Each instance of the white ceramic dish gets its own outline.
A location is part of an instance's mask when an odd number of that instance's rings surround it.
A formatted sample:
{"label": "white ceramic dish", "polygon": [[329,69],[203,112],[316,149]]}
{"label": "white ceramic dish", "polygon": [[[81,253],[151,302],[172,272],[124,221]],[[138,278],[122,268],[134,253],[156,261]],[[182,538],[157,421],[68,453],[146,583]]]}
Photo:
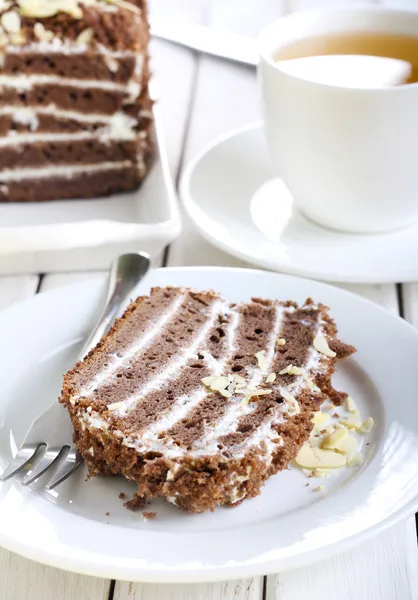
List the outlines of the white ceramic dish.
{"label": "white ceramic dish", "polygon": [[[198,515],[185,514],[170,504],[155,502],[146,509],[158,511],[157,519],[144,521],[140,514],[127,511],[118,497],[120,492],[133,493],[133,485],[120,478],[94,478],[86,483],[83,468],[47,497],[12,480],[0,485],[0,544],[27,557],[66,569],[104,577],[159,582],[184,582],[228,579],[275,571],[316,561],[354,545],[411,514],[417,506],[418,456],[418,414],[416,409],[418,334],[410,325],[368,301],[324,284],[270,273],[247,270],[212,268],[159,269],[151,273],[136,291],[145,292],[153,285],[189,285],[200,289],[215,288],[233,301],[247,300],[252,296],[290,298],[302,301],[309,295],[330,305],[343,339],[357,346],[358,353],[340,366],[335,377],[336,386],[351,393],[364,415],[373,416],[377,425],[363,441],[364,465],[359,469],[347,469],[324,482],[325,493],[314,493],[303,474],[293,468],[271,478],[258,498],[246,501],[235,509],[219,508],[213,513]],[[104,279],[96,278],[80,284],[39,295],[0,314],[0,363],[3,369],[0,384],[0,472],[10,458],[15,444],[19,444],[29,422],[59,394],[62,371],[72,365],[82,339],[92,325],[104,288]]]}
{"label": "white ceramic dish", "polygon": [[154,111],[156,123],[157,151],[153,167],[139,190],[135,192],[90,200],[75,200],[38,203],[0,203],[0,275],[20,273],[102,269],[107,268],[114,257],[122,253],[141,250],[155,256],[179,235],[181,227],[178,207],[167,163],[165,145],[158,111]]}
{"label": "white ceramic dish", "polygon": [[186,210],[204,237],[220,248],[240,258],[268,269],[336,282],[387,283],[418,280],[418,225],[385,234],[350,234],[323,228],[307,219],[294,208],[292,198],[280,178],[274,176],[261,123],[252,125],[229,133],[211,144],[189,164],[182,179],[181,194]]}

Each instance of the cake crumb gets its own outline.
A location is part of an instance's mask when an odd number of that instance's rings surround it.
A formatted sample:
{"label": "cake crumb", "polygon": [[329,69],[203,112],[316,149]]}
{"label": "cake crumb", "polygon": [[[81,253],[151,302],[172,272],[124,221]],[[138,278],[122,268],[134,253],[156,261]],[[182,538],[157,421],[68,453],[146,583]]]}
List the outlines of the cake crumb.
{"label": "cake crumb", "polygon": [[157,512],[151,512],[146,511],[142,512],[142,517],[146,520],[154,519],[157,515]]}
{"label": "cake crumb", "polygon": [[122,499],[122,500],[126,498],[126,494],[123,492],[121,492],[118,497],[120,498],[118,499]]}
{"label": "cake crumb", "polygon": [[314,492],[322,492],[324,491],[324,487],[323,485],[319,485],[314,488],[313,489]]}
{"label": "cake crumb", "polygon": [[106,512],[105,514],[106,516],[110,516],[110,512]]}

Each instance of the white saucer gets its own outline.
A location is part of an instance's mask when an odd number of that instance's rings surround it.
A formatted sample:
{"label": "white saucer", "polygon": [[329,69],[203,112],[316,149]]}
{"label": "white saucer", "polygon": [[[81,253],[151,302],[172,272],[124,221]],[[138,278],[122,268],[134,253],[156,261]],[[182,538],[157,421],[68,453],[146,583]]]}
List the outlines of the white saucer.
{"label": "white saucer", "polygon": [[220,248],[240,258],[269,269],[336,282],[387,283],[418,280],[418,224],[406,229],[384,234],[349,234],[323,228],[308,220],[294,208],[292,198],[280,178],[273,176],[261,124],[252,124],[216,140],[191,162],[184,175],[181,186],[181,192],[186,210],[204,237]]}
{"label": "white saucer", "polygon": [[[147,521],[125,508],[119,494],[133,495],[136,486],[120,477],[94,477],[87,481],[84,467],[52,491],[41,494],[36,485],[24,488],[16,478],[0,484],[0,546],[28,557],[61,568],[109,578],[159,582],[192,582],[245,577],[300,566],[345,550],[409,516],[417,507],[418,455],[418,414],[416,410],[418,332],[405,322],[367,300],[322,283],[249,269],[182,268],[153,270],[134,292],[138,294],[147,293],[152,286],[167,285],[217,289],[232,302],[247,301],[253,295],[268,298],[293,299],[301,303],[308,295],[330,306],[342,339],[356,346],[358,352],[339,365],[334,377],[335,388],[350,392],[363,416],[372,416],[376,422],[373,431],[359,440],[365,463],[360,468],[346,469],[325,480],[307,479],[303,473],[293,467],[269,479],[259,496],[232,509],[219,507],[212,513],[186,514],[167,502],[155,501],[145,510],[158,512],[155,519]],[[102,302],[105,280],[101,277],[37,296],[0,314],[0,473],[15,454],[32,419],[59,396],[63,372],[74,364],[83,338],[90,331]],[[313,490],[319,482],[325,490]]]}

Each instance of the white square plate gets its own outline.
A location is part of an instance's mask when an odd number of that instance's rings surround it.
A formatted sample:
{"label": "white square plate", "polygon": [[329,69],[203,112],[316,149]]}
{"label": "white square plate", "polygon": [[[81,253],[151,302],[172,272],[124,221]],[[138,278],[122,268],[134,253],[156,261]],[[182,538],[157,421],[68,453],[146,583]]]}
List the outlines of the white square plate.
{"label": "white square plate", "polygon": [[169,243],[179,235],[181,227],[178,206],[167,163],[165,147],[158,111],[154,110],[156,127],[157,149],[154,163],[142,186],[135,192],[88,200],[66,200],[31,203],[0,203],[0,275],[20,273],[102,269],[107,268],[114,257],[123,253],[140,250],[148,252],[152,256],[158,255]]}

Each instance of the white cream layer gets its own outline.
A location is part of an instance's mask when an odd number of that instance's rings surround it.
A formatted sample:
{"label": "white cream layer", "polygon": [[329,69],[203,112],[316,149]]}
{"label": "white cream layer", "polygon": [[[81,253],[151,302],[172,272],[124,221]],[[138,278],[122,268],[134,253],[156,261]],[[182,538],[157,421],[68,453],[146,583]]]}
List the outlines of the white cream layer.
{"label": "white cream layer", "polygon": [[87,80],[50,75],[36,74],[26,74],[24,75],[0,75],[0,86],[14,88],[20,91],[26,91],[31,89],[36,86],[52,85],[69,87],[80,89],[98,89],[108,91],[114,91],[124,93],[129,93],[129,95],[137,97],[140,93],[141,89],[140,83],[131,80],[125,84],[102,80]]}
{"label": "white cream layer", "polygon": [[77,55],[84,54],[88,51],[91,55],[99,55],[110,56],[117,59],[121,59],[131,57],[144,56],[136,52],[130,50],[118,51],[114,51],[101,44],[91,47],[84,44],[77,44],[67,38],[63,40],[55,37],[50,41],[41,41],[19,46],[12,46],[8,47],[8,53],[13,54],[40,54],[44,55],[51,54],[62,54],[69,55],[73,54]]}
{"label": "white cream layer", "polygon": [[126,134],[112,132],[111,128],[106,127],[94,132],[83,132],[61,133],[18,134],[5,137],[0,137],[0,148],[5,148],[27,144],[65,142],[69,142],[88,140],[97,140],[105,143],[106,142],[112,140],[127,141],[136,139],[135,133],[131,131]]}
{"label": "white cream layer", "polygon": [[[10,115],[15,123],[23,124],[30,128],[33,133],[21,132],[10,130],[7,136],[0,136],[0,148],[5,148],[27,144],[80,141],[85,140],[98,140],[103,143],[107,143],[114,140],[121,141],[130,141],[146,137],[146,132],[136,132],[133,128],[137,125],[137,121],[122,112],[118,112],[110,117],[107,117],[107,121],[99,128],[94,131],[81,131],[60,133],[58,132],[45,132],[35,133],[39,125],[39,120],[38,116],[42,113],[29,108],[19,108],[3,107],[0,111],[0,115]],[[55,111],[49,113],[57,116]],[[72,112],[67,110],[67,114]]]}
{"label": "white cream layer", "polygon": [[[11,116],[15,122],[29,123],[35,119],[40,115],[54,116],[58,119],[65,120],[74,120],[83,123],[104,123],[121,122],[128,126],[135,126],[136,120],[121,111],[119,111],[111,115],[99,113],[83,113],[78,111],[59,109],[53,104],[46,106],[20,107],[12,105],[8,105],[0,106],[0,115]],[[138,116],[147,116],[152,117],[151,111],[145,111],[151,113],[148,115],[143,115],[141,110]]]}
{"label": "white cream layer", "polygon": [[107,366],[97,373],[89,385],[81,389],[78,395],[72,399],[75,400],[88,397],[92,395],[94,391],[104,385],[112,379],[117,371],[122,367],[127,367],[132,359],[141,355],[152,342],[158,336],[165,326],[180,308],[186,296],[184,293],[175,298],[167,310],[162,314],[160,318],[150,324],[150,327],[132,344],[127,348],[121,357],[114,355],[108,360]]}
{"label": "white cream layer", "polygon": [[5,170],[0,172],[0,180],[2,183],[12,181],[17,181],[34,179],[37,180],[45,178],[51,178],[55,177],[64,178],[69,178],[79,174],[121,169],[133,166],[130,160],[115,162],[104,162],[96,164],[68,165],[61,165],[38,168],[29,168]]}

